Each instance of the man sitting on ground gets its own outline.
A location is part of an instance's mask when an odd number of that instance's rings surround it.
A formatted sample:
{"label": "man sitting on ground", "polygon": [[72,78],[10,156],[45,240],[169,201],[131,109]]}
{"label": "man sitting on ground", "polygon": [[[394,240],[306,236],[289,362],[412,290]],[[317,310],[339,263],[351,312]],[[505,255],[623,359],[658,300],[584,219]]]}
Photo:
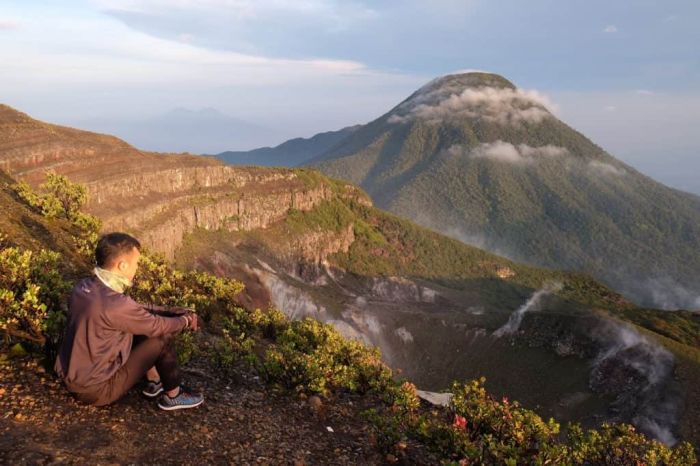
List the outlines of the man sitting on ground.
{"label": "man sitting on ground", "polygon": [[94,275],[79,281],[72,290],[69,303],[69,315],[63,341],[55,363],[55,369],[69,390],[78,400],[98,406],[110,404],[120,398],[145,375],[147,384],[143,394],[153,399],[164,391],[157,403],[160,408],[170,410],[195,407],[203,403],[203,396],[192,392],[181,385],[181,378],[176,353],[172,343],[173,335],[187,328],[197,331],[197,315],[184,308],[168,308],[161,306],[140,304],[124,294],[125,288],[132,285],[140,256],[140,242],[126,233],[110,233],[101,237],[96,245]]}

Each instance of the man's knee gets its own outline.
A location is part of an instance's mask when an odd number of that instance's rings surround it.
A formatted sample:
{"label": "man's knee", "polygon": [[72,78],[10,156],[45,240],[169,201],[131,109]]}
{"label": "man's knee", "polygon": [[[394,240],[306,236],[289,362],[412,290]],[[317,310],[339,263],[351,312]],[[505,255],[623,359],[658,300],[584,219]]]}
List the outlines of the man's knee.
{"label": "man's knee", "polygon": [[161,341],[163,345],[164,346],[168,346],[172,344],[174,340],[174,334],[172,333],[167,333],[169,334],[164,334],[158,337]]}
{"label": "man's knee", "polygon": [[162,335],[151,337],[147,339],[153,343],[150,344],[154,344],[162,349],[172,344],[173,338],[173,334],[162,334]]}

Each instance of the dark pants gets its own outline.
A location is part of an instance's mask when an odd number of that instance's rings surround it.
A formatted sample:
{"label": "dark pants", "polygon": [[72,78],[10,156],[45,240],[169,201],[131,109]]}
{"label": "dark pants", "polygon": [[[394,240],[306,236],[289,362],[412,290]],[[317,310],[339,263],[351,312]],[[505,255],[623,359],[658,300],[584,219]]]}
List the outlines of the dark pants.
{"label": "dark pants", "polygon": [[98,406],[107,405],[119,399],[142,378],[151,367],[155,366],[159,374],[165,391],[171,390],[179,386],[181,382],[181,377],[175,349],[172,342],[173,334],[156,337],[148,337],[141,335],[134,335],[131,352],[125,364],[109,379],[94,387],[88,392],[73,392],[78,400]]}

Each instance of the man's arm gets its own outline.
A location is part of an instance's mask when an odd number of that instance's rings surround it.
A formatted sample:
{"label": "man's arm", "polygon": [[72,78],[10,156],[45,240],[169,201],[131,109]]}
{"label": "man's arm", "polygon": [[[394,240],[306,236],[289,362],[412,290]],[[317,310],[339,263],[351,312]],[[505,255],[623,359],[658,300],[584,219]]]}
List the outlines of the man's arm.
{"label": "man's arm", "polygon": [[158,305],[150,303],[140,304],[147,310],[155,314],[166,316],[176,316],[183,315],[194,312],[194,310],[187,308],[178,306]]}
{"label": "man's arm", "polygon": [[188,326],[189,322],[188,318],[184,315],[170,317],[166,317],[152,314],[142,305],[138,303],[128,296],[121,295],[110,309],[106,309],[106,314],[110,323],[113,327],[128,333],[134,334],[145,335],[149,337],[154,337],[170,333],[174,333],[182,330]]}

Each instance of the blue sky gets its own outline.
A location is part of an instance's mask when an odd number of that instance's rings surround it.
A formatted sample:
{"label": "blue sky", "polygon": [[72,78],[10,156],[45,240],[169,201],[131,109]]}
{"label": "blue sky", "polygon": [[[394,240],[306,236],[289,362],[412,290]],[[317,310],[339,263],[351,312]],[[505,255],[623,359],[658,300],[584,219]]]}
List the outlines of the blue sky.
{"label": "blue sky", "polygon": [[389,0],[378,2],[311,0],[90,0],[54,2],[29,0],[0,3],[0,100],[44,120],[91,127],[91,122],[145,118],[160,115],[180,106],[196,110],[208,107],[270,129],[269,144],[374,119],[434,76],[465,69],[479,69],[501,73],[521,87],[541,91],[556,103],[558,116],[615,155],[669,185],[700,193],[700,130],[700,1],[461,0]]}

